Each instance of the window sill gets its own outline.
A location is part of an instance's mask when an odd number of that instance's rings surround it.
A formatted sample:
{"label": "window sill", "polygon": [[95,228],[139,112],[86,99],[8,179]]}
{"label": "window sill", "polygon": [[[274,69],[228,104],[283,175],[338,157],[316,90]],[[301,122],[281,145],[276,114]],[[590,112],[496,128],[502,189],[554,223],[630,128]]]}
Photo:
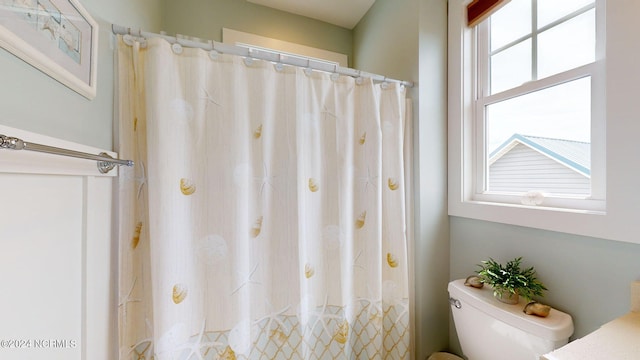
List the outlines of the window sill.
{"label": "window sill", "polygon": [[606,214],[606,201],[601,199],[599,200],[586,197],[561,197],[550,195],[543,196],[536,200],[541,202],[537,204],[528,204],[522,200],[526,200],[526,195],[497,193],[485,192],[487,193],[479,193],[474,195],[472,200],[467,201],[496,206],[512,206],[552,211],[566,211],[580,213]]}
{"label": "window sill", "polygon": [[534,211],[545,211],[561,213],[586,214],[589,215],[606,215],[606,211],[602,210],[585,209],[569,208],[561,207],[543,206],[527,205],[511,203],[502,203],[490,201],[478,200],[472,200],[470,201],[465,201],[465,203],[481,206],[494,207],[500,207],[511,208],[524,209]]}
{"label": "window sill", "polygon": [[527,227],[544,230],[560,232],[592,237],[618,240],[618,234],[608,225],[611,219],[610,215],[605,211],[560,208],[499,203],[473,200],[469,201],[456,202],[450,201],[449,208],[449,215],[454,216]]}

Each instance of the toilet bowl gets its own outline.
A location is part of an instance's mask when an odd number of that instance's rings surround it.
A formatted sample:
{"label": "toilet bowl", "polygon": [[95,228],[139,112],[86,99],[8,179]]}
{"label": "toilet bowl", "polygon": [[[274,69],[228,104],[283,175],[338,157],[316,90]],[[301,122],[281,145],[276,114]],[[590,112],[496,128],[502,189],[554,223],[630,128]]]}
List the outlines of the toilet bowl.
{"label": "toilet bowl", "polygon": [[513,305],[505,304],[494,299],[492,289],[487,286],[480,289],[464,286],[465,279],[461,279],[450,282],[448,288],[455,327],[460,343],[463,355],[470,360],[538,360],[541,356],[567,343],[574,330],[571,316],[553,308],[547,317],[540,317],[524,314],[523,309],[526,303],[522,298],[519,303]]}

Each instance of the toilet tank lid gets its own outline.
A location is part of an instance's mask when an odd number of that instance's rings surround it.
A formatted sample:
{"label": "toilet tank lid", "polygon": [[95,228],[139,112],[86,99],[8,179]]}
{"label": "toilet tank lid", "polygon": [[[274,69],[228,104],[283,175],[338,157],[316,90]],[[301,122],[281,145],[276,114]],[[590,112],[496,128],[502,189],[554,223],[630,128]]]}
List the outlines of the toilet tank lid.
{"label": "toilet tank lid", "polygon": [[463,305],[469,305],[503,322],[544,339],[552,341],[567,340],[573,333],[574,329],[572,319],[570,315],[558,310],[552,308],[550,315],[544,318],[533,315],[526,315],[523,311],[526,302],[522,298],[518,304],[514,305],[504,304],[493,298],[493,290],[487,285],[481,289],[470,287],[464,285],[465,279],[459,279],[449,283],[448,288],[450,296],[461,301]]}

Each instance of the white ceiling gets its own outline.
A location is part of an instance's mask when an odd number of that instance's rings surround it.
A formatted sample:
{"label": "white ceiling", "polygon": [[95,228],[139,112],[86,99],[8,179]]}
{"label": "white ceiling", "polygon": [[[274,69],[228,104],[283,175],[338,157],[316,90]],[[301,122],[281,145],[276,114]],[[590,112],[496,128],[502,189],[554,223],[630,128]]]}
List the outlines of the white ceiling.
{"label": "white ceiling", "polygon": [[353,29],[373,4],[376,0],[246,0],[249,2],[300,15],[319,20],[349,29]]}

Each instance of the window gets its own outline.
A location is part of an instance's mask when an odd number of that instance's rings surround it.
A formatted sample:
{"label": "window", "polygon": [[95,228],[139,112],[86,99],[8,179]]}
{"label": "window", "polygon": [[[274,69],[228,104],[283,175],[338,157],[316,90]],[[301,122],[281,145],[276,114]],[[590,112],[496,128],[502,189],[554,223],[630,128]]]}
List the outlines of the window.
{"label": "window", "polygon": [[[636,190],[640,182],[640,140],[640,102],[637,97],[640,92],[640,42],[636,40],[640,1],[597,0],[581,4],[574,0],[528,2],[530,8],[538,10],[527,20],[517,20],[518,26],[525,24],[518,34],[509,32],[500,45],[482,44],[482,27],[486,26],[486,36],[490,36],[491,24],[484,22],[475,27],[467,27],[467,5],[473,0],[448,0],[448,212],[452,216],[509,224],[640,244],[638,215],[640,192]],[[558,135],[539,135],[528,129],[516,131],[496,148],[490,147],[485,134],[495,132],[494,126],[502,126],[495,118],[496,114],[527,108],[523,113],[536,120],[556,107],[536,96],[553,99],[577,91],[577,98],[565,112],[589,112],[589,141],[571,139],[578,145],[588,143],[590,153],[588,164],[578,158],[565,156],[565,165],[553,158],[547,138],[562,137]],[[588,175],[588,189],[572,193],[565,191],[552,194],[496,187],[491,192],[486,189],[491,164],[500,164],[497,159],[517,158],[519,150],[539,149],[537,154],[566,168],[573,167],[575,176]],[[578,55],[578,50],[565,52],[558,63],[548,63],[549,58],[528,54],[510,62],[516,65],[527,64],[528,74],[509,85],[491,84],[488,53],[504,49],[502,56],[524,49],[515,47],[516,40],[538,42],[537,53],[544,53],[544,36],[562,38],[563,28],[574,26],[588,16],[595,17],[595,50],[593,61],[572,59],[570,64],[565,65],[565,54]],[[574,46],[573,41],[584,36],[583,31],[569,30],[570,35],[560,45],[550,46],[557,53]],[[529,63],[538,62],[534,76]],[[514,80],[516,74],[506,76],[503,81]],[[484,60],[478,55],[484,51],[488,55]],[[511,0],[505,7],[523,0]]]}
{"label": "window", "polygon": [[592,161],[592,156],[602,156],[591,149],[603,149],[604,135],[593,132],[604,120],[602,109],[604,103],[602,59],[598,57],[600,44],[597,29],[596,0],[513,0],[478,25],[476,31],[476,95],[473,101],[473,125],[475,132],[473,187],[472,199],[477,201],[557,208],[604,210],[604,168],[602,162]]}

